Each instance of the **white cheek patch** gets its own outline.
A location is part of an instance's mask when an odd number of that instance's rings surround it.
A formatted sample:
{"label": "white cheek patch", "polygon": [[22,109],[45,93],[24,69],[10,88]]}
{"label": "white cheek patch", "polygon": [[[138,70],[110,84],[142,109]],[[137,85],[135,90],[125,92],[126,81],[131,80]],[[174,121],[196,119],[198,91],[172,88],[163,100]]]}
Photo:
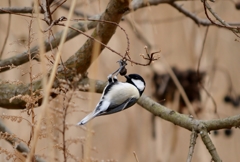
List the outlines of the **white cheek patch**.
{"label": "white cheek patch", "polygon": [[145,87],[144,82],[143,82],[140,80],[131,79],[132,81],[135,85],[140,91],[143,91]]}

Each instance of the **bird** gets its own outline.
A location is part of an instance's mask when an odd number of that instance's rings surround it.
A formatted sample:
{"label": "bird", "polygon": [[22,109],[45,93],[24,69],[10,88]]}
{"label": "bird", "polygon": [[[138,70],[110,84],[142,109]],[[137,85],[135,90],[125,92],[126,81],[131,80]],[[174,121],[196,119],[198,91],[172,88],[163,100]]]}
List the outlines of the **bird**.
{"label": "bird", "polygon": [[127,75],[124,75],[126,79],[126,82],[122,82],[118,81],[117,77],[108,76],[108,83],[104,89],[101,97],[100,100],[93,111],[80,121],[77,125],[83,125],[85,124],[92,119],[98,116],[107,115],[119,112],[128,108],[134,105],[138,100],[141,96],[145,89],[146,84],[144,80],[140,75],[136,74],[131,74]]}

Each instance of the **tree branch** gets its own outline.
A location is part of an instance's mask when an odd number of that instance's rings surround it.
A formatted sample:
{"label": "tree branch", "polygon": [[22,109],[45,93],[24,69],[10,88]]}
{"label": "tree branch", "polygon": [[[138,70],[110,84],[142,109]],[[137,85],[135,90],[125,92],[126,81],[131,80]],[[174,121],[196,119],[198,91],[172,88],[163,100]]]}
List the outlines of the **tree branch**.
{"label": "tree branch", "polygon": [[214,145],[211,140],[209,136],[207,131],[204,126],[201,126],[201,130],[202,129],[200,133],[202,140],[208,150],[212,157],[212,160],[215,162],[222,162],[222,161],[219,156]]}
{"label": "tree branch", "polygon": [[[189,130],[190,131],[194,130],[198,133],[200,133],[203,139],[204,140],[208,141],[205,144],[213,158],[214,159],[218,159],[217,152],[212,148],[215,148],[213,144],[209,142],[209,140],[207,136],[206,135],[208,131],[214,130],[221,129],[225,128],[238,127],[240,126],[240,115],[233,116],[228,118],[209,120],[200,120],[194,119],[190,116],[182,114],[167,108],[159,104],[143,94],[141,98],[139,99],[138,104],[153,114],[162,118],[163,119],[168,121],[174,124]],[[77,83],[80,85],[84,85],[88,84],[95,85],[95,88],[96,92],[101,93],[106,84],[107,83],[105,83],[101,81],[96,81],[86,78]],[[10,102],[7,104],[14,105],[17,109],[18,102],[17,104],[18,99],[15,104],[15,99],[14,99],[11,104]],[[22,92],[26,92],[27,86],[23,87]],[[13,91],[11,95],[16,96],[14,93],[16,91]],[[52,94],[52,97],[56,97],[56,94]],[[13,87],[8,87],[15,89],[13,85],[9,84]],[[20,85],[16,85],[18,90]],[[39,100],[40,105],[41,104],[41,100]],[[84,89],[85,92],[88,89]],[[1,87],[0,89],[0,94],[1,92]],[[21,100],[20,100],[22,102],[26,102]],[[17,92],[21,92],[22,91],[17,91]],[[10,88],[10,92],[12,91]],[[7,101],[7,99],[4,100]],[[59,85],[54,85],[57,86]],[[204,132],[203,130],[204,127]]]}
{"label": "tree branch", "polygon": [[34,12],[34,9],[31,7],[7,7],[3,8],[0,8],[0,14],[4,14],[15,13],[29,13],[29,14]]}
{"label": "tree branch", "polygon": [[[85,73],[91,63],[91,59],[94,40],[89,38],[83,46],[79,50],[76,54],[70,57],[64,64],[59,66],[58,71],[57,78],[63,78],[69,80],[73,80],[73,78],[76,74],[76,68],[78,73]],[[26,108],[26,101],[22,100],[22,96],[30,94],[30,90],[29,85],[15,85],[8,83],[2,82],[0,85],[0,94],[5,94],[0,96],[0,106],[7,108],[17,109],[21,109]],[[119,23],[124,13],[128,8],[128,1],[124,1],[112,0],[107,7],[106,12],[101,15],[101,20],[109,21]],[[103,23],[99,23],[92,35],[95,38],[106,44],[107,44],[110,39],[115,32],[117,26],[111,24]],[[39,91],[42,88],[41,81],[36,81],[32,83],[33,92],[38,92],[34,95],[39,95]],[[16,56],[11,59],[7,59],[10,61],[17,61],[18,64],[20,60],[17,58],[21,58],[23,61],[27,61],[29,59],[27,52],[22,54],[16,58]],[[59,33],[55,36],[58,38],[51,40],[52,46],[59,44],[60,38],[62,34]],[[38,46],[36,46],[30,50],[33,58],[38,52]],[[78,32],[70,30],[66,39],[70,39],[73,35],[74,37]],[[79,28],[85,31],[84,24],[74,24]],[[57,88],[59,84],[58,80],[56,78],[53,85],[53,88]],[[45,48],[50,51],[50,43],[45,42]],[[88,23],[89,27],[93,26],[98,22],[94,22]],[[0,63],[3,72],[4,67],[1,63],[5,61],[6,64],[6,60],[4,60]],[[38,103],[41,104],[42,100],[43,99],[39,99]],[[105,46],[101,46],[101,50],[103,50]],[[10,67],[6,66],[5,70]]]}
{"label": "tree branch", "polygon": [[194,150],[194,148],[196,144],[196,142],[198,135],[195,130],[192,130],[190,141],[189,151],[188,155],[187,162],[191,162]]}
{"label": "tree branch", "polygon": [[[188,11],[182,7],[183,6],[176,3],[177,2],[173,2],[168,4],[170,5],[176,9],[180,12],[184,14],[187,17],[193,20],[198,26],[202,25],[203,26],[215,26],[215,24],[214,24],[210,21],[207,19],[202,19],[198,17],[193,13],[189,11]],[[234,26],[239,26],[240,24],[240,23],[229,23],[229,25]]]}
{"label": "tree branch", "polygon": [[[4,60],[1,60],[0,63],[0,73],[11,69],[15,67],[23,64],[28,62],[29,60],[28,51],[26,51],[22,53]],[[51,45],[53,49],[54,48],[55,48],[59,45],[60,41],[63,31],[59,31],[61,32],[58,32],[54,35],[55,36],[50,38],[50,41],[46,40],[44,43],[46,53],[47,52],[51,50]],[[93,29],[97,24],[97,22],[88,22],[82,23],[84,22],[80,22],[73,25],[71,26],[73,27],[84,32],[87,30]],[[67,41],[79,35],[80,33],[74,30],[69,29],[67,34],[66,41]],[[39,52],[39,46],[34,46],[34,47],[30,49],[31,57],[33,59],[37,59],[36,56]],[[99,15],[97,15],[92,18],[94,19],[99,19]]]}
{"label": "tree branch", "polygon": [[[28,154],[30,150],[24,143],[20,142],[19,143],[19,139],[15,138],[13,133],[6,127],[4,123],[0,120],[0,131],[1,135],[7,136],[6,135],[10,138],[4,138],[3,136],[3,140],[4,139],[8,142],[19,152],[24,154]],[[46,162],[43,159],[38,156],[35,156],[35,158],[36,162]]]}
{"label": "tree branch", "polygon": [[[139,1],[135,0],[131,2],[130,8],[134,11],[148,6],[161,4],[164,3],[168,3],[171,5],[186,16],[190,18],[196,23],[205,26],[213,25],[209,20],[201,19],[192,13],[186,10],[179,5],[175,3],[174,3],[170,0],[151,0],[147,3],[144,1]],[[25,63],[29,61],[29,57],[27,55],[27,51],[7,59],[0,61],[0,73],[9,70]],[[55,34],[55,40],[52,36],[50,41],[49,43],[47,39],[45,42],[45,51],[47,52],[51,50],[51,45],[52,43],[52,48],[56,48],[59,45],[60,39],[62,35],[62,31]],[[87,25],[87,29],[92,29],[96,27],[97,23],[98,22],[92,21],[94,22],[90,22],[84,23],[80,22],[73,25],[72,27],[82,31],[84,32],[86,31],[86,27]],[[10,7],[12,8],[0,8],[0,13],[7,13],[4,11],[9,11],[9,12],[13,11],[21,13],[32,13],[32,8],[30,7],[19,8],[15,7]],[[67,41],[82,33],[80,33],[74,30],[69,30],[68,33],[66,40]],[[35,58],[37,60],[36,56],[38,53],[39,46],[34,46],[36,47],[31,48],[30,52],[31,54],[31,58]],[[86,46],[91,42],[86,42],[85,47],[83,47],[74,55],[82,55],[80,54],[84,52],[82,51],[87,51]],[[100,16],[98,15],[91,17],[90,19],[98,20]],[[73,60],[69,60],[68,65],[72,67]],[[235,26],[240,24],[240,23],[229,23],[230,25]],[[73,55],[71,59],[72,59],[76,58]],[[131,12],[128,12],[128,13],[124,13],[125,15],[129,13]],[[81,66],[82,65],[77,66],[80,68]],[[80,63],[81,59],[79,58]],[[115,22],[117,21],[112,21]],[[106,41],[107,42],[110,40]]]}
{"label": "tree branch", "polygon": [[[94,43],[98,43],[94,40],[89,38],[81,48],[63,64],[70,69],[71,69],[77,70],[77,73],[81,73],[82,74],[86,72],[90,65],[92,60],[92,52]],[[112,22],[119,23],[124,13],[128,10],[129,2],[128,0],[118,1],[120,0],[111,0],[108,5],[107,9],[105,11],[101,16],[100,20],[108,21]],[[99,22],[98,25],[91,36],[96,39],[102,42],[103,44],[107,44],[115,32],[117,26],[112,24],[101,22]],[[103,49],[106,47],[100,44],[100,48],[99,55]],[[96,59],[97,57],[93,58]]]}

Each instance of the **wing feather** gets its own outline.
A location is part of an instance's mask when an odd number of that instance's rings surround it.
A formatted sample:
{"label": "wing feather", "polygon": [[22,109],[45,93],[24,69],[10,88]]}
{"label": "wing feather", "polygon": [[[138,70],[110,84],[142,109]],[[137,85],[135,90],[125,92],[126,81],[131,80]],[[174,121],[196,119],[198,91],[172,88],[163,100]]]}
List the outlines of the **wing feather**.
{"label": "wing feather", "polygon": [[106,111],[98,115],[98,116],[103,115],[107,115],[119,112],[120,111],[124,110],[130,107],[136,103],[138,99],[136,98],[130,98],[126,100],[126,101],[119,105],[112,105],[112,106],[110,105]]}

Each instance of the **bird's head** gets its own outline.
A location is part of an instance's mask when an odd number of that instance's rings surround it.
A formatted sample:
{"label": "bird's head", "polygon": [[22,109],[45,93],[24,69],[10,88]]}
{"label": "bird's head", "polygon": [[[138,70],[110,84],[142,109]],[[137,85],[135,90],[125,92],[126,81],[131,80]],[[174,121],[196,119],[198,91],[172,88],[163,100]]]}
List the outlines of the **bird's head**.
{"label": "bird's head", "polygon": [[127,82],[134,85],[139,91],[140,95],[142,95],[143,91],[144,93],[145,87],[145,82],[144,80],[140,75],[136,74],[128,74],[130,75],[125,75],[126,80],[127,79],[126,83]]}

